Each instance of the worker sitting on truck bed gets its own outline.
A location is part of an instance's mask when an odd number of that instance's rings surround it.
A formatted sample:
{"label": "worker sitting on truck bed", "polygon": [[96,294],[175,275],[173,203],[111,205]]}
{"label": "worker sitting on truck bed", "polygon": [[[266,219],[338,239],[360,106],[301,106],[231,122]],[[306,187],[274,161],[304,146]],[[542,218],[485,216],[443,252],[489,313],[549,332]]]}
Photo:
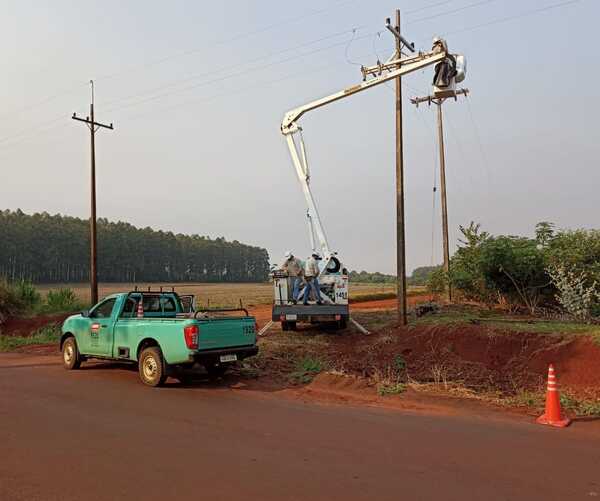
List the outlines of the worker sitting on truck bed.
{"label": "worker sitting on truck bed", "polygon": [[288,273],[288,275],[293,281],[292,301],[295,305],[297,302],[303,275],[303,265],[302,261],[297,258],[293,255],[291,251],[288,251],[284,254],[285,260],[283,264],[282,269]]}
{"label": "worker sitting on truck bed", "polygon": [[318,260],[322,260],[320,256],[316,251],[307,260],[304,269],[304,277],[307,283],[304,292],[303,304],[307,305],[311,290],[313,290],[315,295],[317,304],[321,305],[320,289],[319,285],[318,278],[320,272],[318,264]]}

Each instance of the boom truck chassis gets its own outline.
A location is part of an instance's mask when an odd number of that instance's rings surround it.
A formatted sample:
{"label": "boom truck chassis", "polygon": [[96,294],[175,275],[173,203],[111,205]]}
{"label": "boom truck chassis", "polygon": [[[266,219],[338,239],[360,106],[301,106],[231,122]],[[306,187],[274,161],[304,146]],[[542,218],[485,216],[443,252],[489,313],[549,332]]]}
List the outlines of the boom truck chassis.
{"label": "boom truck chassis", "polygon": [[[348,271],[336,252],[331,249],[310,186],[310,173],[305,144],[298,121],[308,112],[408,74],[436,64],[436,75],[434,79],[434,93],[447,94],[453,92],[455,81],[461,81],[464,77],[466,67],[463,56],[450,54],[444,40],[436,37],[431,51],[417,53],[406,58],[397,52],[384,63],[379,62],[373,67],[361,67],[363,82],[293,109],[285,113],[281,126],[281,131],[285,138],[296,174],[300,183],[307,205],[307,219],[312,250],[321,254],[320,272],[319,279],[321,304],[295,304],[291,297],[291,293],[293,279],[282,270],[276,270],[272,273],[274,289],[274,299],[272,311],[272,322],[281,322],[283,330],[295,329],[297,322],[336,322],[338,328],[344,328],[350,319],[348,288],[349,284]],[[405,41],[390,24],[388,19],[386,27],[414,53],[414,47]]]}

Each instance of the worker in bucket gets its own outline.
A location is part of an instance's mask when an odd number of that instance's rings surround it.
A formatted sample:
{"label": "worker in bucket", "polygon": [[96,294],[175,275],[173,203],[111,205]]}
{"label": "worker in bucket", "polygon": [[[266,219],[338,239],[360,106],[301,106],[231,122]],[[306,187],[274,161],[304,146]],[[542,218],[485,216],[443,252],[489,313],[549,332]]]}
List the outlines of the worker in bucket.
{"label": "worker in bucket", "polygon": [[304,278],[307,283],[304,291],[303,304],[307,305],[311,290],[313,290],[318,305],[322,304],[319,285],[318,278],[320,272],[318,262],[321,258],[317,252],[313,252],[311,256],[306,261],[304,269]]}
{"label": "worker in bucket", "polygon": [[297,303],[299,292],[303,279],[304,269],[302,261],[294,256],[291,251],[287,251],[284,255],[285,259],[282,269],[287,272],[289,277],[293,280],[292,301],[295,305]]}

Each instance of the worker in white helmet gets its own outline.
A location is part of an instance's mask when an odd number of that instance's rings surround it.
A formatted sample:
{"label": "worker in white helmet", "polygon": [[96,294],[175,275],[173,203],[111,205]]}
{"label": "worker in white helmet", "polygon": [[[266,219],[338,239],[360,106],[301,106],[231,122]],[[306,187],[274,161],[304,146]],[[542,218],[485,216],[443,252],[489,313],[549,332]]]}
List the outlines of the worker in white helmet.
{"label": "worker in white helmet", "polygon": [[304,277],[307,284],[304,291],[303,304],[307,305],[311,290],[313,290],[318,305],[322,304],[320,293],[320,288],[318,278],[320,272],[318,262],[321,258],[318,252],[313,252],[311,256],[307,260],[304,267]]}
{"label": "worker in white helmet", "polygon": [[304,267],[302,261],[294,256],[291,251],[287,251],[284,255],[285,259],[282,269],[288,273],[288,276],[293,280],[292,301],[296,305],[300,289],[303,280],[303,271]]}

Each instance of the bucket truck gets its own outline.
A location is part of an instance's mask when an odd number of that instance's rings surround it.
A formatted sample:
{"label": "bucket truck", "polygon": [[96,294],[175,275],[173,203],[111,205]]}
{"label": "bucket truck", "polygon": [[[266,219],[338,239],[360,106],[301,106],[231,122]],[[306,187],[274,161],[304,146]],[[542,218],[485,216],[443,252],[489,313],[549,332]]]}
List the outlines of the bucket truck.
{"label": "bucket truck", "polygon": [[[453,86],[457,73],[456,56],[449,53],[445,40],[435,38],[432,50],[405,57],[397,53],[384,63],[379,62],[373,67],[362,67],[363,81],[340,91],[296,108],[286,113],[281,124],[281,131],[286,140],[294,167],[307,204],[307,219],[312,250],[322,256],[319,279],[320,285],[320,305],[311,302],[307,305],[295,304],[291,297],[292,280],[281,270],[273,271],[274,293],[274,300],[272,312],[272,322],[282,322],[282,330],[295,329],[297,321],[307,321],[314,323],[324,321],[335,321],[340,328],[345,327],[349,317],[348,292],[348,271],[334,250],[330,247],[310,185],[310,173],[302,129],[298,123],[301,117],[311,111],[426,67],[436,64],[436,77],[440,86]],[[449,78],[445,79],[438,77],[441,73]],[[461,56],[460,61],[462,66],[463,60]]]}

